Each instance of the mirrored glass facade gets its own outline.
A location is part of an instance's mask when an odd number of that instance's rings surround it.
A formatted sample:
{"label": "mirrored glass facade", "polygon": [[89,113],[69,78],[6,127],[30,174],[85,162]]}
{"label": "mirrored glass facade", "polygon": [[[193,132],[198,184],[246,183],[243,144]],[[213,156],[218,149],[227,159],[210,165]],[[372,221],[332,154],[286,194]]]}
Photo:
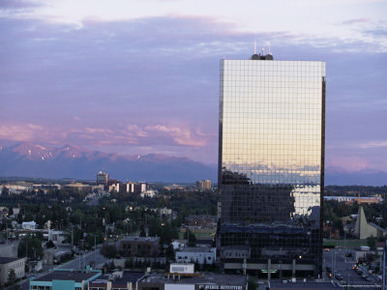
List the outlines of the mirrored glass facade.
{"label": "mirrored glass facade", "polygon": [[294,274],[303,270],[316,277],[321,271],[321,260],[322,228],[320,212],[322,199],[324,172],[325,69],[325,62],[310,61],[239,60],[222,60],[220,64],[220,103],[219,188],[221,195],[220,227],[218,234],[218,244],[225,269],[239,268],[263,270],[268,267],[286,269]]}

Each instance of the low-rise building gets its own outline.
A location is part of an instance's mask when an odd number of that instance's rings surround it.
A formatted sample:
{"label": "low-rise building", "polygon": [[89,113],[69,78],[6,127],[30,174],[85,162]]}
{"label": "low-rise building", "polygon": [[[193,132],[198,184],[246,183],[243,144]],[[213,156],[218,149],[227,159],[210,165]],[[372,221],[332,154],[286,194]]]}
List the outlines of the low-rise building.
{"label": "low-rise building", "polygon": [[379,203],[383,202],[383,198],[379,196],[366,197],[348,196],[324,196],[324,200],[331,201],[329,200],[333,200],[339,202],[344,202],[350,204],[356,202],[359,204],[366,204]]}
{"label": "low-rise building", "polygon": [[224,289],[243,290],[247,290],[247,276],[241,275],[225,275],[210,273],[179,274],[175,274],[171,273],[167,275],[163,273],[152,273],[147,276],[139,283],[138,288],[140,290],[150,289],[155,290],[175,290],[179,289],[184,290],[197,290],[212,289],[217,290]]}
{"label": "low-rise building", "polygon": [[217,224],[216,216],[208,215],[190,215],[185,218],[185,223],[189,229],[193,228],[191,229],[197,228],[201,229],[203,228],[208,229],[212,229],[216,228]]}
{"label": "low-rise building", "polygon": [[3,285],[8,281],[9,274],[12,268],[14,271],[17,279],[23,278],[25,275],[25,266],[26,258],[20,258],[4,257],[0,257],[0,284]]}
{"label": "low-rise building", "polygon": [[0,193],[2,192],[3,188],[4,188],[8,189],[8,193],[11,194],[19,194],[25,191],[27,191],[31,189],[31,185],[29,184],[22,184],[14,183],[16,184],[7,183],[9,184],[0,185]]}
{"label": "low-rise building", "polygon": [[123,239],[120,242],[119,250],[120,250],[123,256],[128,257],[158,257],[160,254],[160,238],[156,237],[145,237],[131,236]]}
{"label": "low-rise building", "polygon": [[156,191],[154,190],[147,190],[145,191],[140,193],[140,195],[142,198],[149,197],[147,198],[152,198],[156,196]]}
{"label": "low-rise building", "polygon": [[90,283],[89,284],[89,290],[122,289],[138,289],[138,284],[145,276],[144,272],[120,271],[119,271],[101,276]]}
{"label": "low-rise building", "polygon": [[0,244],[0,257],[11,257],[16,258],[17,256],[17,252],[19,241],[8,241],[8,243]]}
{"label": "low-rise building", "polygon": [[72,183],[63,185],[64,190],[65,189],[69,189],[74,191],[83,192],[91,192],[92,190],[92,186],[88,185],[90,184],[85,184],[81,183],[77,182],[79,183]]}
{"label": "low-rise building", "polygon": [[37,227],[37,223],[35,221],[31,221],[29,222],[23,222],[22,225],[22,229],[27,230],[35,230]]}
{"label": "low-rise building", "polygon": [[49,241],[52,241],[55,245],[56,246],[60,245],[66,240],[67,236],[66,232],[54,230],[49,229],[48,232],[43,234],[43,237]]}
{"label": "low-rise building", "polygon": [[78,271],[68,270],[55,270],[48,274],[30,281],[30,290],[39,290],[43,289],[58,290],[66,289],[67,290],[74,290],[87,289],[90,282],[98,278],[102,274],[101,271],[95,270]]}
{"label": "low-rise building", "polygon": [[72,251],[69,249],[59,249],[51,248],[53,249],[48,249],[44,250],[43,263],[45,265],[49,265],[51,266],[59,264],[63,261],[68,259],[72,257]]}
{"label": "low-rise building", "polygon": [[195,264],[181,263],[171,263],[170,265],[170,269],[169,274],[194,274],[195,272]]}
{"label": "low-rise building", "polygon": [[171,243],[174,251],[181,250],[182,250],[186,247],[188,240],[186,239],[181,239],[179,240],[173,240]]}
{"label": "low-rise building", "polygon": [[216,248],[210,247],[188,247],[180,251],[176,251],[175,256],[176,262],[181,263],[197,263],[201,265],[206,264],[214,264],[216,260]]}

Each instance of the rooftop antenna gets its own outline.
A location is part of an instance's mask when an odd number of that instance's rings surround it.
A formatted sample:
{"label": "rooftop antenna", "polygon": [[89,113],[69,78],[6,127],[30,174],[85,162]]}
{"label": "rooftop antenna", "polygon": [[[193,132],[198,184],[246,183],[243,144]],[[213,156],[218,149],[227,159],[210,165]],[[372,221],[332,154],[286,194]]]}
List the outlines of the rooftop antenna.
{"label": "rooftop antenna", "polygon": [[271,48],[270,41],[268,42],[269,54],[271,54]]}
{"label": "rooftop antenna", "polygon": [[254,54],[257,54],[257,40],[255,40],[254,43]]}

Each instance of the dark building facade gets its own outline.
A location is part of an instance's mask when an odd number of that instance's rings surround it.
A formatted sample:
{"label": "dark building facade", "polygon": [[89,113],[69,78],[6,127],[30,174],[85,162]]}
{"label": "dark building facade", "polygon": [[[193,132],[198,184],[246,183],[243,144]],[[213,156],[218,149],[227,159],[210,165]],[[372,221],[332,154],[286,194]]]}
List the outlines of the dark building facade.
{"label": "dark building facade", "polygon": [[321,210],[324,179],[325,83],[325,63],[316,61],[275,61],[271,55],[262,56],[254,54],[249,60],[220,60],[220,113],[219,136],[219,188],[221,195],[220,217],[217,238],[220,257],[225,270],[252,271],[281,276],[290,275],[294,276],[311,275],[316,277],[321,274],[322,254],[322,233]]}
{"label": "dark building facade", "polygon": [[144,237],[130,236],[121,240],[119,246],[120,251],[124,257],[158,257],[160,254],[160,238],[156,237]]}

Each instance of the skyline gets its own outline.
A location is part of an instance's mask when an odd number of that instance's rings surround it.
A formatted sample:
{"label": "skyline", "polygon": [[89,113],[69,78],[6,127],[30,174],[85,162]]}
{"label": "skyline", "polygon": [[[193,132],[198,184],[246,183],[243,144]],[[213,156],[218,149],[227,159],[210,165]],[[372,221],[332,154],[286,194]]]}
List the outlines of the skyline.
{"label": "skyline", "polygon": [[0,114],[0,139],[61,146],[68,143],[99,151],[126,154],[139,154],[156,153],[188,158],[210,164],[217,164],[218,133],[219,59],[247,59],[253,52],[254,39],[258,40],[258,47],[270,46],[275,60],[314,60],[327,62],[326,166],[330,169],[343,168],[349,171],[368,170],[387,171],[387,137],[385,131],[387,101],[384,97],[387,53],[386,22],[382,16],[387,7],[386,1],[328,1],[324,4],[305,1],[278,1],[268,2],[244,1],[242,6],[225,0],[220,7],[201,1],[156,1],[112,1],[108,7],[102,1],[7,1],[0,2],[1,101]]}

